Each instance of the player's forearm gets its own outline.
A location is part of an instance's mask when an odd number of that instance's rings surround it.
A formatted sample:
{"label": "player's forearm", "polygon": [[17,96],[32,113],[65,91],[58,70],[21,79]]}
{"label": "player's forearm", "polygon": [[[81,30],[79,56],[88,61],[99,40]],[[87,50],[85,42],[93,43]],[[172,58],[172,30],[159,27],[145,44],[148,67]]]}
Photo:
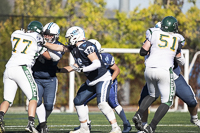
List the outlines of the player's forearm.
{"label": "player's forearm", "polygon": [[185,63],[185,59],[182,53],[180,53],[176,55],[176,60],[179,65],[184,65]]}
{"label": "player's forearm", "polygon": [[63,73],[68,73],[69,71],[67,69],[63,68],[62,67],[60,72]]}
{"label": "player's forearm", "polygon": [[111,67],[109,68],[113,70],[112,79],[112,81],[117,78],[118,74],[119,76],[120,71],[119,67],[115,64]]}
{"label": "player's forearm", "polygon": [[57,71],[57,73],[68,73],[69,71],[67,69],[63,68],[58,68]]}
{"label": "player's forearm", "polygon": [[49,55],[48,51],[46,51],[42,54],[45,59],[50,60],[51,60],[51,56]]}
{"label": "player's forearm", "polygon": [[83,72],[87,72],[95,70],[99,68],[100,66],[101,68],[101,62],[98,60],[94,60],[91,62],[93,63],[88,66],[83,68]]}
{"label": "player's forearm", "polygon": [[120,72],[114,71],[112,75],[112,80],[113,82],[115,78],[116,79],[119,73]]}
{"label": "player's forearm", "polygon": [[65,66],[67,67],[59,68],[57,69],[57,73],[68,73],[72,71],[73,71],[73,70],[71,66]]}
{"label": "player's forearm", "polygon": [[62,55],[63,54],[59,54],[62,52],[57,52],[49,50],[48,51],[50,56],[53,61],[59,61],[61,59]]}
{"label": "player's forearm", "polygon": [[68,50],[67,49],[65,46],[61,45],[54,44],[47,42],[43,45],[46,47],[52,50],[64,52]]}
{"label": "player's forearm", "polygon": [[146,39],[143,45],[140,50],[140,54],[141,56],[145,56],[149,54],[149,50],[151,45],[149,41],[147,40]]}

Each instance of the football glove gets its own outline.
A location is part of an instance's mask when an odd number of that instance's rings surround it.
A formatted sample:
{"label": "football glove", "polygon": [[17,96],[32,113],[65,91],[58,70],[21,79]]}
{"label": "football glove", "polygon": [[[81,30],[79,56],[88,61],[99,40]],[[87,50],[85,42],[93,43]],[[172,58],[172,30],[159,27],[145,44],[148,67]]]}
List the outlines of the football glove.
{"label": "football glove", "polygon": [[71,66],[73,70],[79,72],[83,72],[83,68],[76,67],[76,66],[72,64],[69,66]]}
{"label": "football glove", "polygon": [[40,53],[41,54],[43,54],[46,50],[47,52],[47,48],[46,47],[42,47],[42,49]]}
{"label": "football glove", "polygon": [[61,72],[61,68],[58,68],[57,66],[56,73],[60,73]]}
{"label": "football glove", "polygon": [[42,37],[41,37],[38,42],[41,46],[44,46],[46,42],[46,40]]}

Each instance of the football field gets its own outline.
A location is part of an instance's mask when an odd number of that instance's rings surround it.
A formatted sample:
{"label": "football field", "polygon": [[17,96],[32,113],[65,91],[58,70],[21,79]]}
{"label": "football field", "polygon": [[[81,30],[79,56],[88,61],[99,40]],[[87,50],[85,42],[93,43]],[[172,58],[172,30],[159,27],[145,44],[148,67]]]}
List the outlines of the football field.
{"label": "football field", "polygon": [[[190,123],[190,116],[188,112],[168,112],[164,118],[159,123],[157,128],[156,133],[200,133],[200,129],[196,126]],[[67,133],[72,130],[76,127],[79,126],[78,118],[76,114],[77,113],[52,113],[49,118],[47,123],[49,130],[50,133]],[[25,133],[24,127],[25,128],[26,126],[28,121],[27,120],[28,118],[26,113],[19,114],[13,113],[7,113],[4,118],[6,133]],[[107,133],[111,130],[111,126],[110,125],[104,116],[101,112],[92,112],[88,115],[90,115],[90,119],[92,122],[92,126],[91,133]],[[137,130],[136,130],[132,121],[132,117],[134,116],[135,112],[126,112],[126,115],[130,122],[132,126],[132,129],[130,133],[137,133]],[[117,120],[119,125],[120,125],[121,129],[123,129],[123,127],[121,119],[116,115]],[[152,118],[155,112],[151,112],[149,115],[149,123]],[[37,120],[37,116],[35,120],[35,125],[37,125],[38,124]],[[199,115],[200,117],[200,112]]]}

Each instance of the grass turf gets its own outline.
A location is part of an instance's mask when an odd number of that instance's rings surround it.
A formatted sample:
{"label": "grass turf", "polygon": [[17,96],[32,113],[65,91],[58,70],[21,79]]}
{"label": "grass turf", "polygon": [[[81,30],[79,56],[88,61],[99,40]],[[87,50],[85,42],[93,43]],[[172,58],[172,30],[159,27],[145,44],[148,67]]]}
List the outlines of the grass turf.
{"label": "grass turf", "polygon": [[[158,125],[156,131],[156,133],[200,133],[200,128],[199,128],[193,124],[190,123],[190,116],[188,112],[168,112]],[[49,130],[50,133],[67,133],[72,130],[76,127],[80,125],[79,124],[78,118],[76,113],[52,113],[48,119],[48,123],[47,123]],[[25,128],[28,122],[28,117],[26,113],[19,114],[13,113],[9,113],[4,116],[5,127],[6,133],[25,133],[24,127]],[[88,115],[90,115],[90,119],[92,122],[92,128],[91,133],[107,133],[111,130],[111,126],[105,117],[101,112],[93,112]],[[127,112],[126,115],[132,126],[132,129],[130,133],[137,133],[137,131],[132,121],[132,117],[134,116],[135,112]],[[121,128],[123,131],[123,124],[120,118],[119,118],[116,113],[116,116],[118,124]],[[155,112],[150,112],[148,122],[150,122],[153,117],[154,113]],[[38,123],[37,120],[37,116],[35,119],[35,125],[39,124]],[[200,112],[199,115],[200,117]]]}

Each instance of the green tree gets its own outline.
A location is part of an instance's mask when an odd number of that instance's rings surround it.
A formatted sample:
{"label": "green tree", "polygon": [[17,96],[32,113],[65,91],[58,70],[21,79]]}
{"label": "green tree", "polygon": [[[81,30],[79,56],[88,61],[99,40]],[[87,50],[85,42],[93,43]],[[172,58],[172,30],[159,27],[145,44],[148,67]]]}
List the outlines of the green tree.
{"label": "green tree", "polygon": [[[11,54],[10,36],[15,29],[25,28],[31,21],[36,20],[40,21],[44,25],[50,22],[55,22],[60,26],[61,30],[59,41],[65,43],[65,34],[68,28],[75,25],[82,27],[85,31],[87,39],[97,39],[101,44],[103,48],[140,48],[145,39],[145,33],[148,28],[153,27],[157,22],[162,20],[166,16],[170,15],[176,17],[179,23],[179,31],[185,38],[186,42],[184,48],[190,49],[193,54],[200,49],[199,30],[199,18],[200,11],[195,4],[195,0],[191,0],[194,4],[185,14],[181,12],[182,5],[183,5],[182,1],[175,1],[155,0],[155,2],[150,4],[148,8],[140,9],[137,7],[127,15],[126,13],[116,10],[114,19],[105,18],[106,4],[104,0],[67,0],[63,6],[62,0],[42,0],[38,1],[34,0],[24,0],[22,1],[15,1],[15,5],[13,11],[12,16],[4,22],[0,22],[0,28],[1,32],[0,37],[0,64],[1,68],[0,72],[2,76],[5,68],[5,62],[1,61],[6,61],[10,58]],[[131,81],[131,104],[137,104],[140,92],[145,82],[143,72],[145,68],[144,63],[144,58],[136,54],[115,54],[111,53],[115,58],[116,63],[120,68],[121,71],[118,77],[119,85],[119,89],[126,79]],[[69,74],[58,74],[59,83],[59,87],[57,95],[57,105],[68,105],[68,92]],[[79,87],[85,80],[84,74],[76,73],[75,89],[77,91]],[[69,64],[69,53],[66,53],[61,60],[59,64],[60,68]],[[1,81],[0,86],[0,95],[3,95],[3,84]],[[15,105],[21,100],[16,100]],[[0,101],[2,101],[3,97],[0,97]],[[96,104],[95,101],[90,104]]]}

